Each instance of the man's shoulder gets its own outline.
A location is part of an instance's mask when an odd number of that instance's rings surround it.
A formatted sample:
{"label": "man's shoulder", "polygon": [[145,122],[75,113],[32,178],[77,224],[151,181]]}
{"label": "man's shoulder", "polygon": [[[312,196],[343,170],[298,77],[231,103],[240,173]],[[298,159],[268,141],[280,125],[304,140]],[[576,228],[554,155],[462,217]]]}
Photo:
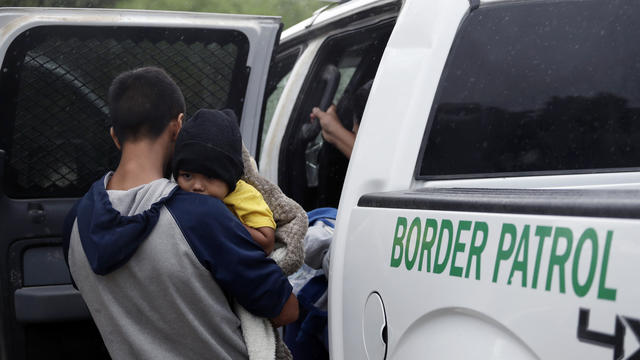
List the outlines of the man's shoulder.
{"label": "man's shoulder", "polygon": [[194,216],[201,217],[199,216],[207,217],[211,216],[211,212],[219,212],[228,213],[225,206],[222,201],[211,196],[189,192],[178,188],[175,193],[169,201],[167,201],[166,205],[172,213],[176,211],[181,213],[190,214]]}
{"label": "man's shoulder", "polygon": [[185,231],[189,228],[196,229],[220,230],[220,227],[228,228],[238,220],[219,199],[206,195],[188,192],[181,189],[177,189],[174,195],[164,204],[180,227]]}

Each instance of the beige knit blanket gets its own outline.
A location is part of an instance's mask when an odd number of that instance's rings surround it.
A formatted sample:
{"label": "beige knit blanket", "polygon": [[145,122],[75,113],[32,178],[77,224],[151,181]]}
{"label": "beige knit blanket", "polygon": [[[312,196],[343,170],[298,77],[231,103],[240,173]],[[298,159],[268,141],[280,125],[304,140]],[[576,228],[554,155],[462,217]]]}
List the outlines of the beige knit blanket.
{"label": "beige knit blanket", "polygon": [[[301,266],[304,259],[303,242],[308,226],[308,221],[306,213],[300,205],[285,195],[278,186],[272,183],[260,175],[256,165],[245,146],[243,145],[244,174],[242,179],[254,187],[261,193],[272,212],[277,226],[275,232],[276,246],[271,256],[287,276],[296,272]],[[250,359],[292,359],[292,355],[277,331],[267,319],[254,316],[236,303],[235,309],[240,319],[244,337]]]}

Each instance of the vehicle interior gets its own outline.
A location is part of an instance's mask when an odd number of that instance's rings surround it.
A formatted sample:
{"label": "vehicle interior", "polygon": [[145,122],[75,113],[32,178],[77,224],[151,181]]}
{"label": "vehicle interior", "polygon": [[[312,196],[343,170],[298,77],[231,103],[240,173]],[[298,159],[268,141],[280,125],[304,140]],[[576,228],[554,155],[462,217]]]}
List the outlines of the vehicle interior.
{"label": "vehicle interior", "polygon": [[283,139],[279,156],[278,183],[285,193],[303,206],[307,211],[321,207],[337,207],[339,200],[349,160],[333,145],[323,140],[319,123],[310,121],[310,111],[317,106],[324,111],[333,103],[337,108],[337,113],[343,126],[350,131],[353,127],[353,95],[363,85],[374,78],[383,52],[392,30],[395,20],[390,19],[367,26],[341,32],[328,38],[320,48],[294,108]]}

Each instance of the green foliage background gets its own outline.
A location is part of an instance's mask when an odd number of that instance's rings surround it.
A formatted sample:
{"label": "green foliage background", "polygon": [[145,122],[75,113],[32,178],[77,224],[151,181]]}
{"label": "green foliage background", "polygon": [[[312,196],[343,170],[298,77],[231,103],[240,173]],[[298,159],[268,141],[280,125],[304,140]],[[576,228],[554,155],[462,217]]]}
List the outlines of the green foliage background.
{"label": "green foliage background", "polygon": [[13,6],[85,7],[98,8],[145,9],[187,11],[229,13],[253,14],[281,16],[285,28],[290,26],[312,15],[313,11],[329,3],[321,0],[0,0],[0,7]]}

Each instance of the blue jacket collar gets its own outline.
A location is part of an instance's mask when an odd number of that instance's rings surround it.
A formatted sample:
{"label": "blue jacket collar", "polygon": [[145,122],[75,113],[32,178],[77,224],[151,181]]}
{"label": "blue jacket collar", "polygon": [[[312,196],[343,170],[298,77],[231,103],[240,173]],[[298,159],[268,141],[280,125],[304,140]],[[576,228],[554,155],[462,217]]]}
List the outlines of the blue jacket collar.
{"label": "blue jacket collar", "polygon": [[77,212],[77,224],[81,243],[91,268],[96,274],[103,275],[110,273],[124,264],[130,259],[158,222],[161,208],[167,201],[173,197],[178,187],[176,186],[165,196],[159,199],[148,209],[138,214],[130,216],[123,215],[112,206],[109,196],[105,188],[107,175],[94,183],[88,192],[74,208]]}

